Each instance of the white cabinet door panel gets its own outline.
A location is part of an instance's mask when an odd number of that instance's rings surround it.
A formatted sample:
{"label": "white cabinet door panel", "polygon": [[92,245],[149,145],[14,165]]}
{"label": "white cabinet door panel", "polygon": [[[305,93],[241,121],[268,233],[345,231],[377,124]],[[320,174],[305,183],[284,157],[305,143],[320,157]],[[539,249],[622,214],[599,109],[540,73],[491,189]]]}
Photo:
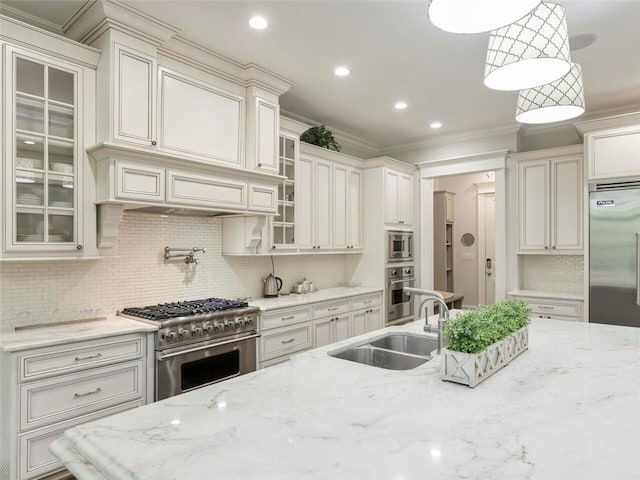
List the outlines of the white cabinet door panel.
{"label": "white cabinet door panel", "polygon": [[548,161],[521,163],[519,172],[520,218],[519,233],[520,251],[548,249],[549,243],[548,223],[549,207],[549,195],[548,191],[549,181],[549,168]]}
{"label": "white cabinet door panel", "polygon": [[366,323],[367,311],[361,310],[363,311],[354,312],[352,315],[352,332],[354,336],[360,335],[366,333],[367,331],[366,327]]}
{"label": "white cabinet door panel", "polygon": [[317,320],[313,322],[314,334],[314,347],[316,348],[328,345],[334,342],[334,327],[333,322],[331,318],[324,318],[326,319]]}
{"label": "white cabinet door panel", "polygon": [[362,239],[362,172],[359,170],[351,169],[349,174],[348,189],[348,242],[351,247],[355,249],[362,248],[363,244]]}
{"label": "white cabinet door panel", "polygon": [[197,81],[161,69],[160,102],[161,113],[160,124],[160,150],[186,155],[195,156],[220,164],[239,166],[243,164],[244,120],[244,99],[240,96],[234,95]]}
{"label": "white cabinet door panel", "polygon": [[304,157],[300,157],[296,165],[296,214],[297,242],[300,249],[310,249],[315,246],[314,239],[314,232],[313,197],[315,189],[314,184],[313,166],[314,164],[313,160]]}
{"label": "white cabinet door panel", "polygon": [[552,191],[552,229],[553,235],[551,249],[556,250],[569,250],[582,249],[582,208],[583,196],[582,187],[581,158],[558,161],[553,161],[551,165],[553,170],[552,175],[553,180]]}
{"label": "white cabinet door panel", "polygon": [[165,170],[160,168],[156,168],[144,166],[117,161],[115,165],[116,173],[115,197],[119,199],[123,199],[142,200],[148,202],[164,202],[165,198]]}
{"label": "white cabinet door panel", "polygon": [[384,205],[385,215],[385,223],[397,223],[399,220],[399,207],[398,203],[399,181],[399,176],[397,173],[389,171],[385,171],[384,199],[385,203]]}
{"label": "white cabinet door panel", "polygon": [[412,206],[413,202],[413,181],[411,177],[403,175],[398,176],[398,222],[404,225],[412,225],[413,210]]}
{"label": "white cabinet door panel", "polygon": [[154,58],[116,44],[115,49],[115,72],[114,93],[115,99],[113,124],[114,140],[129,142],[149,146],[154,139],[155,123],[155,77],[156,63]]}
{"label": "white cabinet door panel", "polygon": [[273,213],[277,213],[277,188],[268,186],[249,184],[249,210]]}
{"label": "white cabinet door panel", "polygon": [[186,205],[245,209],[247,205],[247,200],[246,196],[247,184],[214,177],[185,174],[169,171],[168,180],[167,203]]}
{"label": "white cabinet door panel", "polygon": [[331,217],[332,199],[332,163],[318,160],[316,160],[315,167],[315,185],[316,189],[315,193],[316,233],[316,248],[327,249],[331,248],[332,232],[332,221]]}
{"label": "white cabinet door panel", "polygon": [[352,336],[352,331],[350,319],[352,315],[346,314],[335,318],[333,322],[334,324],[334,342],[336,342],[350,338]]}
{"label": "white cabinet door panel", "polygon": [[278,168],[279,106],[260,98],[256,98],[256,123],[255,128],[257,137],[256,142],[256,163],[259,168],[277,172]]}
{"label": "white cabinet door panel", "polygon": [[637,126],[613,130],[609,132],[597,133],[590,135],[588,140],[589,156],[589,179],[601,179],[640,175],[640,132]]}
{"label": "white cabinet door panel", "polygon": [[333,182],[334,186],[333,207],[333,248],[338,249],[343,249],[347,248],[348,221],[348,199],[347,194],[348,172],[348,168],[337,164],[334,168]]}

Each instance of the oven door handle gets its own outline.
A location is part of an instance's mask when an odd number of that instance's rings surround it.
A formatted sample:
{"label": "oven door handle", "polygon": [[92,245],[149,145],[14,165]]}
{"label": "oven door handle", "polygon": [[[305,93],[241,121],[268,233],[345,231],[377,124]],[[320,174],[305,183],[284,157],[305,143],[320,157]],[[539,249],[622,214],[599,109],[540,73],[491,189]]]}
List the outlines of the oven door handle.
{"label": "oven door handle", "polygon": [[389,281],[389,285],[390,285],[401,283],[405,283],[412,282],[415,280],[412,278],[408,278],[410,279],[405,279]]}
{"label": "oven door handle", "polygon": [[168,354],[164,354],[160,353],[156,356],[158,361],[162,361],[166,359],[190,353],[208,349],[213,348],[220,346],[243,341],[260,337],[260,333],[256,333],[249,336],[242,337],[240,338],[236,338],[220,342],[210,344],[194,348],[183,350],[176,352]]}

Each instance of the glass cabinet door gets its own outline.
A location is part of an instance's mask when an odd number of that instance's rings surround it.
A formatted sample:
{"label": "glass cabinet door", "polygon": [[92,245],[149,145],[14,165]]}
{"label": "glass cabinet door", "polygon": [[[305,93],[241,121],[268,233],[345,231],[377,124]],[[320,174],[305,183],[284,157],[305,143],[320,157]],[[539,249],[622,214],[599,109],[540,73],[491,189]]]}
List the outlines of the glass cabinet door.
{"label": "glass cabinet door", "polygon": [[295,211],[295,164],[298,145],[295,137],[281,135],[279,138],[279,174],[285,178],[278,187],[278,213],[273,222],[273,248],[295,248],[296,244]]}
{"label": "glass cabinet door", "polygon": [[10,49],[6,67],[14,72],[12,94],[14,116],[11,130],[6,133],[12,137],[12,153],[7,170],[13,178],[12,198],[14,207],[10,241],[7,246],[22,250],[62,249],[73,247],[78,243],[78,202],[77,101],[77,72]]}

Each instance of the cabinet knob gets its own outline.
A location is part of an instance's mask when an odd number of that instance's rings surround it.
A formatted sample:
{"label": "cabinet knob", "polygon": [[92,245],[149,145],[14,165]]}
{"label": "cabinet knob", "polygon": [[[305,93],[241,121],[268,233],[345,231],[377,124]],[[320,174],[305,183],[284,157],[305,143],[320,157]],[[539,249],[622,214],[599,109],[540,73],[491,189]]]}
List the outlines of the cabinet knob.
{"label": "cabinet knob", "polygon": [[154,140],[152,140],[151,143],[152,146],[156,146],[157,144],[158,143]]}
{"label": "cabinet knob", "polygon": [[556,249],[556,246],[554,245],[553,244],[552,249]]}
{"label": "cabinet knob", "polygon": [[274,245],[273,244],[272,249],[276,249],[276,245]]}
{"label": "cabinet knob", "polygon": [[544,249],[546,249],[544,250],[548,249],[548,246],[545,245]]}
{"label": "cabinet knob", "polygon": [[262,163],[258,163],[257,166],[259,168],[263,167],[262,166]]}
{"label": "cabinet knob", "polygon": [[81,250],[83,249],[83,245],[80,244],[79,243],[76,247],[77,250]]}

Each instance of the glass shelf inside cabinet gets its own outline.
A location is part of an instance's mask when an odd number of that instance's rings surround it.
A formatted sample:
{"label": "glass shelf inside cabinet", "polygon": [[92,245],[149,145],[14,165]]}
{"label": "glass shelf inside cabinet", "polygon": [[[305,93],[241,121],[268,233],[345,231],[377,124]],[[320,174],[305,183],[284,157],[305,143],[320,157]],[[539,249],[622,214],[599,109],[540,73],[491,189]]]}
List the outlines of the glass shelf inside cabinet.
{"label": "glass shelf inside cabinet", "polygon": [[277,246],[295,246],[295,173],[296,139],[285,136],[280,136],[279,151],[279,175],[285,177],[278,186],[278,215],[274,218],[273,229],[273,238],[274,248]]}

